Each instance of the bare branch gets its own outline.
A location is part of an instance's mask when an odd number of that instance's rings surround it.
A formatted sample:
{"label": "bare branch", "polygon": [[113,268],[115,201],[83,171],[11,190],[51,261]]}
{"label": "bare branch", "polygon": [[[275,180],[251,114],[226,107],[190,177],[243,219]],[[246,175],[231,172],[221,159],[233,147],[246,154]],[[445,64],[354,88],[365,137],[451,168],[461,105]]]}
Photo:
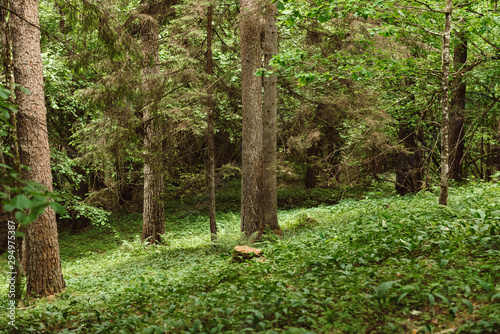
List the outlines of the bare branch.
{"label": "bare branch", "polygon": [[416,0],[412,0],[415,2],[419,4],[423,5],[429,9],[429,11],[435,12],[438,13],[442,13],[442,14],[446,13],[445,11],[432,8],[430,5],[422,1]]}

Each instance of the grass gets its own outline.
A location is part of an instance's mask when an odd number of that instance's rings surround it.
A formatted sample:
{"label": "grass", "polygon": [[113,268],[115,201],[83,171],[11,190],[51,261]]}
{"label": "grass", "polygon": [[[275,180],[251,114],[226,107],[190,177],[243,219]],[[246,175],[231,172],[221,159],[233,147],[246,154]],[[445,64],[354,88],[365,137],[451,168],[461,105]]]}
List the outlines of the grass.
{"label": "grass", "polygon": [[[438,206],[436,193],[423,192],[415,196],[370,198],[359,201],[343,200],[337,205],[281,210],[278,217],[284,233],[281,239],[267,239],[256,245],[264,251],[265,262],[231,263],[231,250],[239,241],[239,213],[228,212],[218,214],[219,241],[216,246],[209,242],[207,214],[193,206],[179,209],[168,207],[166,245],[147,247],[139,242],[141,214],[113,216],[109,227],[97,227],[77,235],[61,233],[60,240],[63,270],[67,285],[66,292],[54,297],[28,301],[25,310],[17,310],[16,329],[8,326],[5,318],[0,317],[0,333],[287,333],[500,333],[500,185],[493,183],[481,183],[451,189],[448,207]],[[6,305],[6,289],[2,286],[2,307]],[[1,265],[4,272],[7,263],[2,260]]]}

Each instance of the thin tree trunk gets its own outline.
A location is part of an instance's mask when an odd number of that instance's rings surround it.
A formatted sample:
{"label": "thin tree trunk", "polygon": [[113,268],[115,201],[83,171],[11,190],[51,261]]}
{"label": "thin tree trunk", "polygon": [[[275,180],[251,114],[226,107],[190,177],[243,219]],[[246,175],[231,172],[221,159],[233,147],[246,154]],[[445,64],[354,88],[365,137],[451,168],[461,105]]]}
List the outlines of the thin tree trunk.
{"label": "thin tree trunk", "polygon": [[307,150],[306,154],[307,154],[305,182],[305,187],[309,189],[312,189],[316,187],[317,175],[317,169],[312,162],[313,157],[316,155],[317,149],[317,143],[313,143],[313,146]]}
{"label": "thin tree trunk", "polygon": [[[276,167],[277,135],[277,75],[274,73],[268,76],[264,76],[263,81],[264,92],[263,101],[263,181],[262,204],[264,224],[275,233],[281,235],[281,230],[278,223],[277,212],[277,190]],[[278,11],[275,3],[267,6],[264,20],[265,28],[263,46],[264,66],[267,71],[276,71],[270,64],[271,58],[277,54],[278,48],[278,40],[277,17]]]}
{"label": "thin tree trunk", "polygon": [[[207,171],[206,179],[209,196],[209,215],[211,240],[216,242],[217,236],[216,212],[215,201],[215,162],[214,127],[214,111],[213,88],[209,81],[209,85],[207,91],[207,105],[208,109],[207,118],[207,144],[208,148]],[[207,73],[210,78],[213,74],[212,40],[212,25],[213,7],[211,4],[208,8],[207,17],[207,52],[206,56],[207,62]]]}
{"label": "thin tree trunk", "polygon": [[497,133],[496,158],[496,171],[500,171],[500,118],[499,116],[497,129]]}
{"label": "thin tree trunk", "polygon": [[[17,86],[16,91],[16,103],[18,107],[18,127],[20,155],[21,163],[29,167],[22,175],[24,179],[35,181],[47,187],[47,191],[52,191],[52,178],[50,166],[50,155],[47,129],[45,100],[43,86],[43,73],[41,57],[38,6],[38,0],[16,0],[11,3],[12,11],[18,15],[12,15],[12,46],[14,70],[14,76],[17,84],[29,90],[32,94],[26,94]],[[59,249],[57,227],[54,211],[48,206],[44,213],[36,220],[27,227],[23,247],[23,259],[24,267],[27,278],[27,296],[42,296],[55,294],[64,290],[65,284],[62,273]]]}
{"label": "thin tree trunk", "polygon": [[144,192],[142,240],[151,243],[161,243],[161,235],[165,233],[164,205],[160,198],[164,190],[164,184],[161,154],[162,154],[161,121],[158,115],[156,96],[155,92],[158,85],[157,77],[159,73],[159,41],[158,37],[159,31],[157,20],[151,15],[143,13],[140,18],[140,26],[142,49],[144,60],[142,72],[144,94],[146,94],[145,108],[143,114],[143,122],[145,130],[144,141],[144,149],[145,153],[144,164]]}
{"label": "thin tree trunk", "polygon": [[[449,178],[459,182],[463,180],[462,169],[465,148],[464,145],[464,113],[466,101],[466,83],[463,81],[461,75],[455,79],[454,84],[451,105],[451,113],[449,122],[450,132],[450,146],[449,169]],[[463,32],[459,32],[457,37],[460,42],[454,49],[454,70],[459,71],[460,69],[467,60],[467,40],[466,40]]]}
{"label": "thin tree trunk", "polygon": [[255,233],[263,230],[262,200],[261,193],[263,181],[263,164],[262,159],[263,137],[262,110],[262,78],[253,75],[261,65],[260,24],[260,9],[257,0],[240,0],[241,15],[240,20],[242,83],[242,184],[241,207],[241,230],[248,237]]}
{"label": "thin tree trunk", "polygon": [[442,80],[441,84],[442,96],[441,100],[442,110],[441,142],[441,178],[440,187],[439,204],[443,205],[447,205],[448,194],[449,158],[449,80],[450,56],[450,43],[451,21],[453,6],[452,0],[447,0],[445,14],[445,25],[443,35],[442,60]]}
{"label": "thin tree trunk", "polygon": [[[11,48],[12,47],[10,29],[10,22],[8,18],[9,0],[2,0],[2,9],[0,9],[0,35],[2,50],[1,50],[5,79],[5,88],[14,91],[14,83],[13,62]],[[9,120],[11,127],[9,130],[9,136],[6,142],[10,149],[10,155],[4,161],[3,152],[3,147],[0,147],[3,163],[8,163],[18,175],[22,175],[19,151],[19,145],[17,131],[17,117],[16,113],[9,109]],[[22,249],[23,237],[17,236],[15,242],[16,249],[15,252],[15,265],[11,273],[11,277],[15,282],[15,292],[16,304],[21,300],[24,289],[24,273],[21,266],[22,260]],[[8,221],[15,221],[13,214],[5,212],[1,206],[0,211],[0,218],[7,229]],[[13,105],[15,104],[14,95],[10,95],[8,101]],[[24,231],[24,227],[19,224],[18,231]],[[13,186],[19,186],[16,182]],[[4,146],[3,142],[0,146]]]}

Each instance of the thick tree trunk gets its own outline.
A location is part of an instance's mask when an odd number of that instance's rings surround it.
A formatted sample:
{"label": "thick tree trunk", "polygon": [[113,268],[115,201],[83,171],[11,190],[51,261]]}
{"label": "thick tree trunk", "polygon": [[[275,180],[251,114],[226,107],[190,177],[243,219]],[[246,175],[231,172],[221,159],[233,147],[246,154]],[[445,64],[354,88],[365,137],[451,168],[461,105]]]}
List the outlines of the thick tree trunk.
{"label": "thick tree trunk", "polygon": [[262,79],[253,74],[261,67],[260,22],[260,9],[257,0],[240,0],[241,15],[240,20],[242,83],[242,184],[241,207],[241,230],[247,237],[263,230],[262,200],[261,193],[263,181],[263,163],[262,158],[263,136],[262,105]]}
{"label": "thick tree trunk", "polygon": [[[264,221],[265,226],[269,228],[277,234],[281,234],[281,230],[278,223],[277,212],[277,190],[276,167],[277,135],[277,75],[274,73],[269,76],[264,76],[263,81],[264,90],[263,105],[263,180],[262,205]],[[265,27],[263,45],[264,66],[267,71],[276,71],[269,63],[272,57],[276,55],[278,50],[278,40],[277,17],[278,11],[275,3],[267,6],[264,21]]]}
{"label": "thick tree trunk", "polygon": [[441,99],[442,113],[441,140],[441,178],[440,187],[439,204],[447,205],[448,193],[449,161],[449,80],[450,56],[450,44],[451,22],[453,7],[452,0],[447,0],[445,14],[445,25],[443,35],[442,60],[442,74],[441,91],[442,95]]}
{"label": "thick tree trunk", "polygon": [[[458,76],[454,81],[452,98],[451,103],[451,112],[449,124],[450,128],[450,146],[449,169],[449,178],[461,183],[463,177],[462,173],[462,169],[464,154],[464,113],[466,101],[466,83],[462,80],[462,76]],[[457,37],[461,41],[454,49],[454,70],[459,71],[460,69],[467,60],[467,42],[463,33],[459,33]]]}
{"label": "thick tree trunk", "polygon": [[[209,85],[207,91],[207,105],[208,109],[207,118],[207,144],[208,148],[207,171],[206,179],[209,196],[209,215],[211,240],[216,242],[217,236],[216,212],[215,201],[215,162],[214,127],[214,112],[213,89],[212,85],[209,81]],[[208,8],[207,17],[207,52],[206,56],[207,62],[207,74],[211,77],[213,74],[212,40],[212,25],[213,7],[211,4]]]}
{"label": "thick tree trunk", "polygon": [[[22,178],[35,181],[45,186],[52,192],[52,178],[50,166],[50,155],[47,129],[40,42],[38,7],[38,0],[16,0],[11,3],[12,11],[24,19],[12,14],[12,45],[14,69],[14,76],[17,84],[29,90],[31,94],[26,94],[17,86],[16,91],[16,103],[18,107],[18,124],[19,142],[21,163],[31,168],[23,172]],[[64,290],[65,284],[62,274],[59,250],[57,227],[54,211],[48,206],[44,213],[36,220],[27,227],[23,247],[23,258],[24,268],[27,278],[27,296],[42,296],[55,294]]]}
{"label": "thick tree trunk", "polygon": [[142,14],[140,18],[140,25],[142,49],[144,61],[142,72],[143,83],[143,87],[146,98],[143,116],[143,122],[145,130],[144,139],[144,191],[143,218],[142,241],[146,241],[150,243],[161,243],[161,235],[165,233],[164,205],[160,198],[164,190],[163,167],[161,156],[162,152],[161,125],[161,120],[158,114],[157,105],[156,89],[158,85],[157,77],[159,73],[159,41],[158,36],[159,32],[158,23],[155,18],[147,14]]}

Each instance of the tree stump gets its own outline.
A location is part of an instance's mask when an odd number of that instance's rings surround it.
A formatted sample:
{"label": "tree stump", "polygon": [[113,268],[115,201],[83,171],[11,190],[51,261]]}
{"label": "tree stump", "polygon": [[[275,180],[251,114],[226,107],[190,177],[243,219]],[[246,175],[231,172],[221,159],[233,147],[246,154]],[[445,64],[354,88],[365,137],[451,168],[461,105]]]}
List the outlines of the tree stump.
{"label": "tree stump", "polygon": [[247,260],[249,260],[253,258],[259,258],[258,260],[262,263],[264,259],[262,256],[262,250],[254,248],[247,246],[235,246],[234,248],[233,255],[231,261],[232,262],[241,263]]}

